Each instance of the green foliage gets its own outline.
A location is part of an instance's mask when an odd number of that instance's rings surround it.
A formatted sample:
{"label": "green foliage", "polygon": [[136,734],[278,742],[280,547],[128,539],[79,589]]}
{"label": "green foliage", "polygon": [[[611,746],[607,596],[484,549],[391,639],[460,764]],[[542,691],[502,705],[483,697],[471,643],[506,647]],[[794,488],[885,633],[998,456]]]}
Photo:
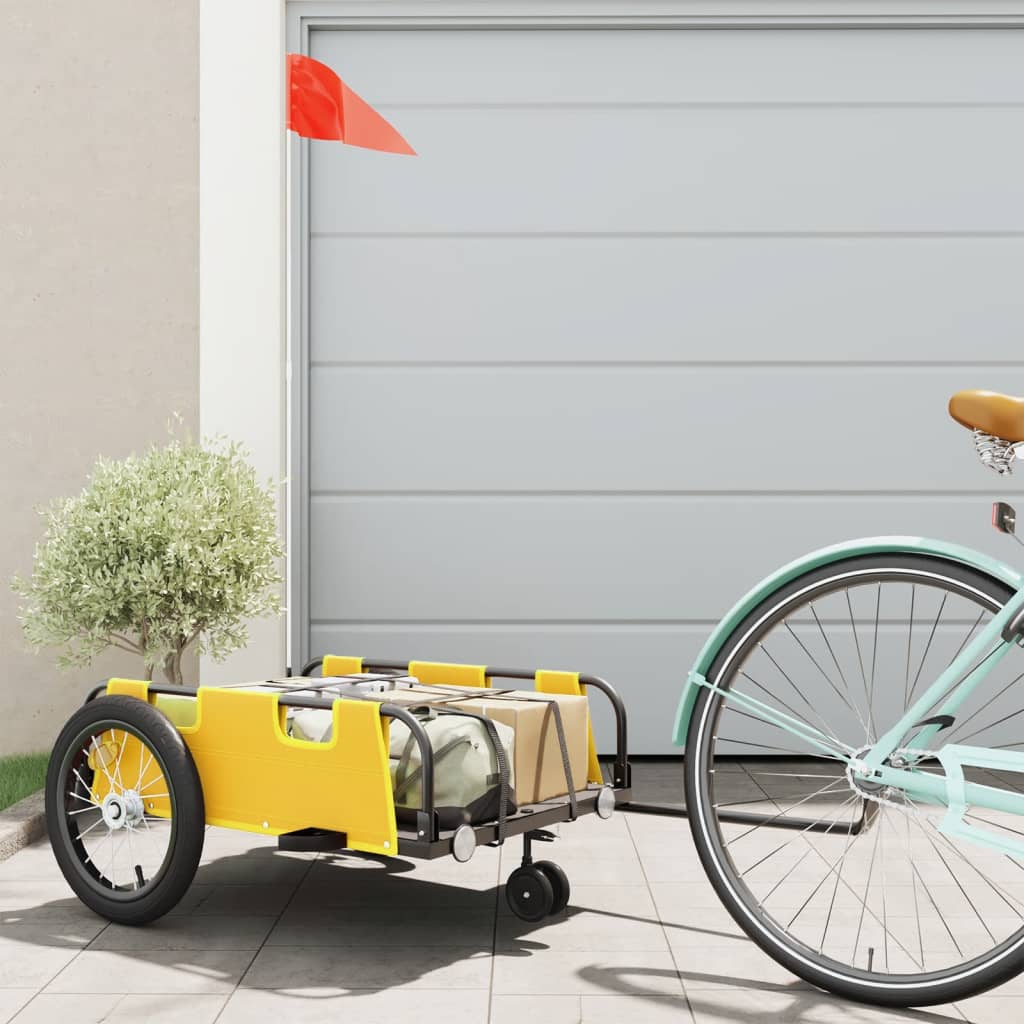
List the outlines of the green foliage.
{"label": "green foliage", "polygon": [[8,807],[42,788],[44,784],[48,761],[48,755],[44,753],[0,757],[0,811]]}
{"label": "green foliage", "polygon": [[14,578],[12,586],[25,600],[20,612],[27,640],[36,649],[58,645],[61,668],[87,664],[109,645],[143,655],[148,679],[159,663],[171,681],[181,683],[181,656],[193,642],[219,661],[247,642],[245,619],[280,612],[278,560],[282,557],[272,492],[259,484],[241,446],[221,440],[199,444],[177,441],[119,461],[99,460],[83,493],[54,503],[41,512],[46,525],[44,540],[37,546],[31,579]]}

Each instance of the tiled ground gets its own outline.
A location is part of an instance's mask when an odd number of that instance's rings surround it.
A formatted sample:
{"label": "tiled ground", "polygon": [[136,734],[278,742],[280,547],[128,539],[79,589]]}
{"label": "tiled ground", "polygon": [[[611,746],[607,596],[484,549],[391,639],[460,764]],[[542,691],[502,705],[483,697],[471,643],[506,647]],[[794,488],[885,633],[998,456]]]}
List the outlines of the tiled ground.
{"label": "tiled ground", "polygon": [[113,926],[82,908],[63,881],[45,842],[0,863],[0,1023],[148,1022],[317,1024],[342,1020],[363,1024],[443,1020],[451,1024],[566,1024],[577,1021],[705,1024],[766,1019],[814,1024],[922,1021],[1010,1022],[1024,1019],[1024,979],[964,1004],[910,1013],[886,1012],[835,1000],[799,983],[739,934],[703,877],[684,820],[620,813],[607,823],[592,817],[564,826],[558,843],[538,850],[566,868],[574,888],[569,911],[540,925],[525,924],[507,912],[500,884],[518,861],[520,843],[513,840],[504,850],[480,849],[470,863],[387,861],[350,856],[281,854],[260,838],[210,829],[197,882],[174,914],[143,930]]}

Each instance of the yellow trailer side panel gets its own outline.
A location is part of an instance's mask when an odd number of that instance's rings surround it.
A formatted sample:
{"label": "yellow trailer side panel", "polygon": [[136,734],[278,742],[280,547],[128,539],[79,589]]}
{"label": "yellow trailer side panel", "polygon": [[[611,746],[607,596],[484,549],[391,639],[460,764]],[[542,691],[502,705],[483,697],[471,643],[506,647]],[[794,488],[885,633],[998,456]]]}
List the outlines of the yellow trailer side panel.
{"label": "yellow trailer side panel", "polygon": [[[325,744],[289,738],[284,729],[285,708],[279,705],[279,693],[202,687],[197,692],[195,725],[178,728],[193,756],[202,784],[208,824],[275,836],[310,827],[346,833],[348,848],[392,855],[398,852],[395,815],[388,759],[387,720],[381,717],[378,702],[343,700],[334,701],[332,739]],[[110,680],[107,693],[125,693],[159,705],[159,695],[149,695],[146,682]]]}

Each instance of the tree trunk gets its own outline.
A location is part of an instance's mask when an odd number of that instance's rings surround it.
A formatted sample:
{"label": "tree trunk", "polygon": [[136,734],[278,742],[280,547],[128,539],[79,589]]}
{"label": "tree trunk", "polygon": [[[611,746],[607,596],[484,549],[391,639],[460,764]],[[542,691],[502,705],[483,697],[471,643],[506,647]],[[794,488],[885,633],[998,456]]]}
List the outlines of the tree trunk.
{"label": "tree trunk", "polygon": [[166,656],[163,667],[165,676],[168,681],[174,685],[183,686],[183,678],[181,665],[184,652],[187,645],[181,644],[179,641],[179,646],[172,652]]}

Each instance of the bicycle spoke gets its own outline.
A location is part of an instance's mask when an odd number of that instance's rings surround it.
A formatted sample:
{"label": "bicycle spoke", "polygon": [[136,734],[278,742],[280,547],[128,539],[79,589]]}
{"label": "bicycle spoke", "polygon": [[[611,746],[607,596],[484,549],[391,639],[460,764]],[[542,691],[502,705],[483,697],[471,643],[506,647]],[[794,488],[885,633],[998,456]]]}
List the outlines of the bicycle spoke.
{"label": "bicycle spoke", "polygon": [[801,648],[818,670],[822,676],[840,699],[852,712],[854,709],[844,697],[829,675],[827,674],[813,655],[793,631],[787,622],[782,623],[789,633]]}
{"label": "bicycle spoke", "polygon": [[763,828],[799,807],[805,804],[815,797],[824,794],[836,784],[834,782],[822,787],[818,790],[802,799],[797,803],[783,810],[767,819],[763,822],[760,822],[745,832],[725,843],[726,847],[734,843],[760,828]]}
{"label": "bicycle spoke", "polygon": [[866,884],[861,903],[861,912],[859,916],[857,931],[855,937],[851,956],[855,961],[862,931],[869,893],[871,880],[874,870],[875,860],[878,850],[882,830],[879,826],[875,833],[875,841],[873,846]]}
{"label": "bicycle spoke", "polygon": [[944,609],[949,595],[944,594],[936,617],[934,621],[923,653],[916,673],[911,686],[909,698],[905,704],[905,708],[909,706],[913,700],[914,695],[926,660],[936,633]]}
{"label": "bicycle spoke", "polygon": [[847,694],[850,698],[848,705],[855,713],[864,729],[865,742],[869,733],[868,726],[861,715],[844,674],[832,645],[825,632],[812,600],[808,606],[839,675]]}
{"label": "bicycle spoke", "polygon": [[914,620],[914,611],[916,591],[916,585],[912,585],[911,593],[907,647],[904,699],[904,708],[909,707],[909,692],[910,664]]}
{"label": "bicycle spoke", "polygon": [[[801,717],[792,707],[783,701],[775,694],[744,671],[741,671],[741,675],[756,686],[764,693],[772,698],[792,715],[792,717],[801,721],[810,726],[810,723],[806,719]],[[818,717],[827,731],[825,735],[837,745],[841,745],[838,739],[831,728],[819,714]],[[811,726],[813,728],[817,731],[816,727]]]}
{"label": "bicycle spoke", "polygon": [[854,641],[867,705],[869,731],[866,739],[870,742],[874,742],[877,732],[874,720],[873,709],[869,693],[869,687],[860,645],[849,592],[847,589],[845,596],[851,628]]}

